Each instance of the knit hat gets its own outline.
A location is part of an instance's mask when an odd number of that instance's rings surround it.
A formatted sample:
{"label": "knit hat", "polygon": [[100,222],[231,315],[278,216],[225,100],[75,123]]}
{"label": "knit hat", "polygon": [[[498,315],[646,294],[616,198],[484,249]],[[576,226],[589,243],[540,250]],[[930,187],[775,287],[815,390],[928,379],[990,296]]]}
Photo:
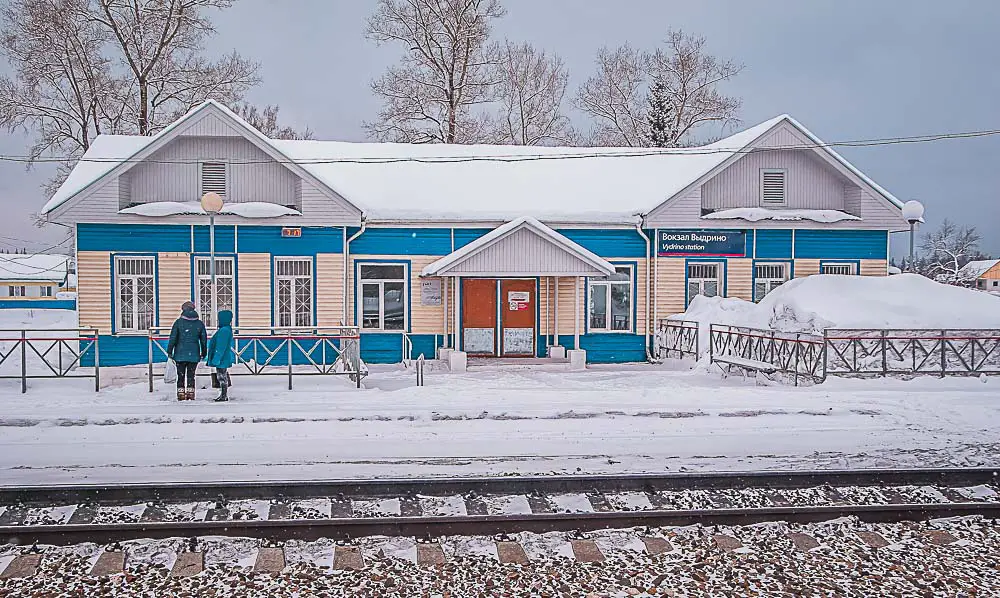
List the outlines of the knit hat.
{"label": "knit hat", "polygon": [[196,306],[195,305],[192,301],[187,301],[183,303],[181,307],[182,311],[194,311]]}

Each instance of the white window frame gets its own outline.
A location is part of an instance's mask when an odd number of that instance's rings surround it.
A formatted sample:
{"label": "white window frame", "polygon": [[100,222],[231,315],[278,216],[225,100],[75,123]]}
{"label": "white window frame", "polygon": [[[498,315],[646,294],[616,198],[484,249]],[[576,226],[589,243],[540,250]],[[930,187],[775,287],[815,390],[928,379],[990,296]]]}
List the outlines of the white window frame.
{"label": "white window frame", "polygon": [[[150,327],[155,326],[158,312],[157,297],[157,288],[156,261],[153,256],[143,255],[114,255],[115,265],[115,274],[113,282],[114,289],[115,317],[114,327],[116,332],[145,332]],[[149,279],[150,303],[149,321],[147,327],[140,326],[138,293],[137,289],[142,279]],[[132,287],[132,310],[133,320],[131,326],[126,326],[123,319],[124,313],[122,301],[122,284],[124,280],[130,280]],[[123,273],[125,262],[143,263],[149,264],[148,273]]]}
{"label": "white window frame", "polygon": [[[635,328],[634,305],[635,296],[634,277],[634,266],[626,264],[614,264],[617,274],[627,275],[627,280],[611,280],[607,277],[588,278],[587,325],[588,332],[601,333],[633,333]],[[627,289],[628,299],[627,326],[619,329],[614,327],[612,308],[612,290],[614,286],[622,286]],[[593,326],[592,303],[595,293],[603,293],[605,297],[605,314],[603,326],[597,327]]]}
{"label": "white window frame", "polygon": [[[368,332],[402,333],[408,330],[410,311],[408,292],[410,275],[409,266],[406,262],[357,262],[358,286],[357,284],[358,325],[361,331]],[[403,305],[403,324],[401,328],[385,329],[385,283],[402,283],[402,292],[401,301]],[[364,289],[365,285],[378,287],[379,313],[378,327],[365,327],[364,301]],[[367,279],[362,277],[362,270],[365,266],[384,267],[402,267],[404,276],[400,279],[392,278]]]}
{"label": "white window frame", "polygon": [[9,296],[14,297],[27,297],[26,287],[22,285],[10,285],[9,288]]}
{"label": "white window frame", "polygon": [[[696,295],[713,296],[725,296],[724,290],[725,274],[725,263],[712,261],[691,261],[685,265],[685,275],[686,280],[685,289],[685,306],[688,306]],[[701,266],[716,266],[716,276],[713,278],[705,276],[691,276],[691,268]],[[716,295],[707,295],[704,293],[705,283],[711,281],[716,282]],[[691,285],[693,281],[699,284],[699,292],[695,293],[691,293]]]}
{"label": "white window frame", "polygon": [[204,178],[204,169],[206,164],[222,164],[224,168],[225,172],[224,188],[221,193],[217,190],[212,190],[218,193],[224,200],[229,196],[228,191],[230,187],[230,164],[225,160],[203,160],[198,162],[198,177],[200,196],[206,193]]}
{"label": "white window frame", "polygon": [[[210,266],[211,256],[194,256],[194,292],[196,308],[206,326],[211,327],[215,326],[215,314],[212,309],[211,294],[211,273],[206,269],[206,273],[201,273],[201,266]],[[216,302],[218,310],[229,309],[235,313],[236,286],[235,281],[235,259],[231,256],[222,256],[216,255]],[[230,300],[228,305],[219,300],[219,287],[223,286],[227,280],[229,282],[230,294]],[[229,274],[221,274],[219,265],[229,263]],[[207,297],[203,299],[202,294],[203,282],[208,288],[209,292]]]}
{"label": "white window frame", "polygon": [[[857,275],[857,264],[852,262],[826,262],[820,264],[820,274],[849,275]],[[842,268],[847,268],[848,272],[828,272],[827,269],[832,267],[833,269]]]}
{"label": "white window frame", "polygon": [[49,286],[40,286],[39,289],[40,297],[53,297],[54,295],[53,291],[53,287]]}
{"label": "white window frame", "polygon": [[[315,288],[314,279],[315,265],[312,257],[274,257],[274,321],[275,327],[284,328],[312,328],[315,314]],[[301,304],[299,296],[296,292],[296,284],[297,280],[307,280],[309,287],[309,295],[308,311],[300,312],[308,315],[306,324],[298,324]],[[289,291],[289,321],[287,325],[282,323],[281,312],[282,305],[281,296],[282,281],[288,281],[290,286]],[[293,263],[308,264],[308,274],[283,274],[279,272],[281,263]]]}
{"label": "white window frame", "polygon": [[[760,199],[759,203],[761,207],[783,207],[787,206],[788,184],[787,169],[777,168],[764,168],[760,170],[759,181],[759,195]],[[782,174],[782,198],[781,202],[771,202],[765,201],[764,184],[766,174]]]}
{"label": "white window frame", "polygon": [[[753,302],[760,302],[764,297],[776,288],[790,279],[790,263],[777,261],[775,262],[757,262],[753,264]],[[771,267],[781,267],[781,276],[762,276],[758,275],[758,268],[768,268]],[[758,294],[757,286],[762,283],[766,286],[763,294]]]}

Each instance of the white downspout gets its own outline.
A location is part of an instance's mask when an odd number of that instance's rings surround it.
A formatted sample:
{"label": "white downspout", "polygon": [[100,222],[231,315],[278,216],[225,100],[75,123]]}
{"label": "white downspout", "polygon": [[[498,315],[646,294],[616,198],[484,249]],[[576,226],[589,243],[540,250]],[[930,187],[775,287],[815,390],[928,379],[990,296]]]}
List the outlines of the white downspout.
{"label": "white downspout", "polygon": [[343,227],[343,235],[345,239],[344,248],[343,285],[343,322],[345,326],[349,325],[349,312],[348,299],[349,295],[350,249],[350,243],[355,240],[365,232],[366,228],[366,222],[363,218],[359,231],[347,239],[347,227]]}
{"label": "white downspout", "polygon": [[646,246],[646,256],[647,262],[645,271],[646,285],[646,291],[645,296],[646,302],[645,311],[644,344],[647,361],[653,361],[652,354],[649,345],[650,315],[651,317],[651,294],[650,290],[651,272],[650,266],[651,254],[651,243],[649,237],[642,231],[641,223],[635,225],[636,232],[644,239]]}

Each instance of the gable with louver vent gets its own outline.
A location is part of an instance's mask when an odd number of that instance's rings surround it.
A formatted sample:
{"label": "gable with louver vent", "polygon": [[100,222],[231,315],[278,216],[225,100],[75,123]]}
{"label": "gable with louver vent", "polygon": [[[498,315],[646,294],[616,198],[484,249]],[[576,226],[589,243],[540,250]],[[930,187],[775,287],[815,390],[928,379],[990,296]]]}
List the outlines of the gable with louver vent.
{"label": "gable with louver vent", "polygon": [[761,171],[761,205],[766,206],[781,206],[786,204],[786,171],[778,169],[768,169]]}

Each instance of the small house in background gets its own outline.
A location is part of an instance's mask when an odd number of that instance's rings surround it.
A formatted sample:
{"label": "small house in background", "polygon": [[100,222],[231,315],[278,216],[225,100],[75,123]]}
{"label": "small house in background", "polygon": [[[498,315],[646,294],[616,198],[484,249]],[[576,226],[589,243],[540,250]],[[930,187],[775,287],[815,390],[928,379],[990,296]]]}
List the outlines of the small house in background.
{"label": "small house in background", "polygon": [[43,254],[0,254],[0,302],[31,300],[55,300],[58,294],[66,289],[70,269],[69,264],[71,258],[65,255]]}
{"label": "small house in background", "polygon": [[1000,259],[990,259],[988,260],[978,260],[970,262],[961,269],[958,274],[958,279],[963,283],[975,289],[996,293],[1000,293]]}

